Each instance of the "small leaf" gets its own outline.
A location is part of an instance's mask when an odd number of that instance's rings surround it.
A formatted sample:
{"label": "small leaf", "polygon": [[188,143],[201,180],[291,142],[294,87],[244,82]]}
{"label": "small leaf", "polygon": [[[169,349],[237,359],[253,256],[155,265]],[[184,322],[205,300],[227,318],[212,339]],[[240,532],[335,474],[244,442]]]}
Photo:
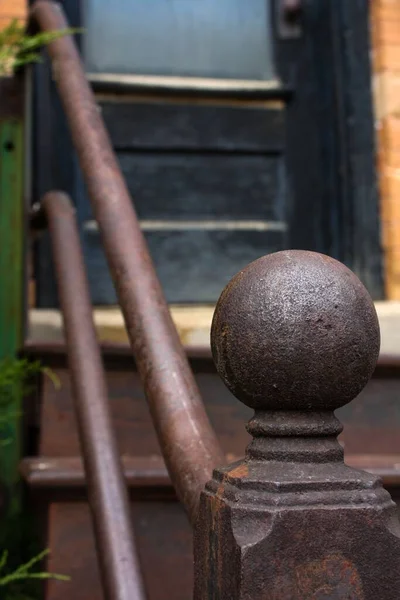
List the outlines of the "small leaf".
{"label": "small leaf", "polygon": [[1,570],[6,566],[8,558],[8,551],[6,550],[4,550],[0,558],[0,570]]}
{"label": "small leaf", "polygon": [[85,30],[78,28],[70,28],[41,32],[34,35],[27,35],[24,26],[14,18],[7,27],[0,32],[0,76],[11,76],[15,70],[29,64],[40,62],[40,57],[39,53],[41,48],[62,37],[81,33]]}
{"label": "small leaf", "polygon": [[52,382],[55,389],[57,390],[61,389],[61,383],[60,379],[56,373],[49,368],[47,367],[42,367],[42,373],[46,375]]}
{"label": "small leaf", "polygon": [[43,551],[26,563],[23,564],[14,572],[15,574],[20,573],[26,571],[39,562],[49,554],[49,549],[48,549],[43,550]]}
{"label": "small leaf", "polygon": [[[49,554],[49,549],[46,549],[30,560],[19,567],[11,573],[0,578],[0,586],[5,586],[17,581],[24,580],[43,579],[41,580],[52,579],[62,581],[69,581],[70,577],[65,575],[54,573],[36,572],[30,572],[30,569],[39,562],[46,556]],[[0,560],[0,570],[7,564],[8,552],[4,551]]]}

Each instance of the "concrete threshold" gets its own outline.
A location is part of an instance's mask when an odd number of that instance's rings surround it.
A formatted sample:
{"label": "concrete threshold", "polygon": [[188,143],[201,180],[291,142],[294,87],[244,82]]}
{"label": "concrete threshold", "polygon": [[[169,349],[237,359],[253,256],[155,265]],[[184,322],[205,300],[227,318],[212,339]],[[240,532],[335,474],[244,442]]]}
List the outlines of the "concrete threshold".
{"label": "concrete threshold", "polygon": [[[187,346],[208,346],[212,316],[214,311],[214,306],[170,306],[171,315],[176,326],[182,343]],[[39,309],[30,309],[29,314],[28,336],[31,341],[49,343],[63,341],[63,330],[61,313],[57,310]],[[122,315],[119,307],[97,307],[92,311],[99,341],[103,342],[123,344],[128,343],[128,340]]]}
{"label": "concrete threshold", "polygon": [[[211,322],[214,306],[170,306],[171,314],[183,344],[190,347],[208,347]],[[36,342],[51,343],[63,341],[63,331],[61,314],[59,310],[31,309],[29,313],[29,339]],[[400,353],[400,302],[389,301],[375,303],[381,328],[381,352],[385,354],[393,354]],[[128,341],[121,312],[118,307],[95,307],[93,314],[99,340],[103,342],[124,344]]]}

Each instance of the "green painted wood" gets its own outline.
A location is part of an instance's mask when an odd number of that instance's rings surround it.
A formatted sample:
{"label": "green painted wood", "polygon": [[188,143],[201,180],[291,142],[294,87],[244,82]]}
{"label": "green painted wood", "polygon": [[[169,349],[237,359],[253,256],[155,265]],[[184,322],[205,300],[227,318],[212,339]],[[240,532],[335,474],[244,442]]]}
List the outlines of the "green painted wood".
{"label": "green painted wood", "polygon": [[[24,207],[23,172],[24,168],[23,129],[23,119],[11,118],[0,120],[0,361],[17,359],[22,342],[23,330],[24,264]],[[19,483],[18,466],[21,454],[21,387],[14,383],[8,397],[6,408],[1,405],[0,435],[1,479],[8,492],[9,501],[8,514],[15,514],[19,508]]]}

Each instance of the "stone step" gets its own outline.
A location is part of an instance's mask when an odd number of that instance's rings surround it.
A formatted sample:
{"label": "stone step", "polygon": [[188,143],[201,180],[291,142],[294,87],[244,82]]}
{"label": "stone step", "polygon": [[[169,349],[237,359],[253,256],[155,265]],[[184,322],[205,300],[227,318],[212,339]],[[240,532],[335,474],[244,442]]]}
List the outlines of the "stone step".
{"label": "stone step", "polygon": [[[171,314],[176,326],[183,344],[190,347],[209,346],[210,327],[214,310],[214,306],[196,306],[170,306]],[[381,328],[381,353],[386,354],[400,354],[400,302],[383,301],[375,304]],[[59,310],[31,309],[29,313],[29,339],[39,342],[63,342],[62,316]],[[93,312],[94,318],[100,342],[124,344],[128,343],[126,332],[120,307],[112,307],[96,307]]]}

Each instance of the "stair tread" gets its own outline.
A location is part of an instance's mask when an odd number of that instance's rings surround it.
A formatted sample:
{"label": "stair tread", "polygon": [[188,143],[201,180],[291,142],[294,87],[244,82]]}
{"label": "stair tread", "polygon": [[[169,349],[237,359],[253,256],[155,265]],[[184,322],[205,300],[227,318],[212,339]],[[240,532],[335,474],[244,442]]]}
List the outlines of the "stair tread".
{"label": "stair tread", "polygon": [[[28,457],[21,460],[20,467],[20,472],[24,480],[33,488],[55,487],[60,488],[66,487],[71,488],[84,486],[85,482],[84,468],[82,458],[74,455],[69,457]],[[163,461],[160,457],[139,457],[123,456],[121,458],[126,479],[130,487],[170,487],[171,483]]]}
{"label": "stair tread", "polygon": [[[85,483],[85,477],[82,459],[78,455],[68,457],[32,457],[24,458],[20,464],[20,471],[23,478],[32,488],[66,488],[83,487]],[[128,486],[132,488],[149,487],[171,487],[171,481],[164,462],[159,456],[141,457],[125,456],[121,457],[124,471]],[[393,485],[400,485],[400,455],[357,454],[359,455],[348,455],[345,461],[349,466],[365,470],[381,476],[384,482]],[[239,458],[229,454],[226,462],[233,462]]]}

